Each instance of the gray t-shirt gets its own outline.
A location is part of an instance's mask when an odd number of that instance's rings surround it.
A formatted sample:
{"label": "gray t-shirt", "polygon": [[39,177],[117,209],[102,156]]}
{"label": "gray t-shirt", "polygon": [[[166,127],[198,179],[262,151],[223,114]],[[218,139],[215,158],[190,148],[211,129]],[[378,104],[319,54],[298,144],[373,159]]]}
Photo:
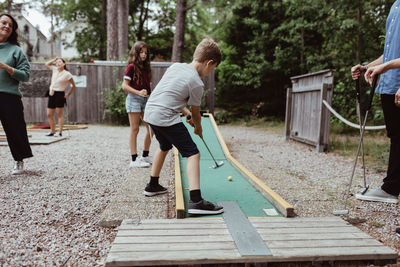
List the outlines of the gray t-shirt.
{"label": "gray t-shirt", "polygon": [[154,125],[163,127],[173,125],[181,122],[180,115],[181,109],[188,105],[200,106],[204,88],[204,84],[195,68],[185,63],[173,63],[167,70],[160,81],[152,92],[146,104],[144,115],[144,121]]}

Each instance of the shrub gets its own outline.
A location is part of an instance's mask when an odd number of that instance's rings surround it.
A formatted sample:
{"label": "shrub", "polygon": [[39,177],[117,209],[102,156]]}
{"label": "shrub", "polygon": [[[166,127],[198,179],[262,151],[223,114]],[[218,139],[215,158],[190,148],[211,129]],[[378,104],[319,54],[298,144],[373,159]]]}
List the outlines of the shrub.
{"label": "shrub", "polygon": [[109,88],[105,89],[102,93],[103,97],[103,102],[105,105],[105,107],[103,115],[103,119],[110,118],[113,124],[125,125],[129,125],[129,121],[128,116],[125,105],[126,96],[126,92],[122,88],[122,81],[117,81],[115,88]]}

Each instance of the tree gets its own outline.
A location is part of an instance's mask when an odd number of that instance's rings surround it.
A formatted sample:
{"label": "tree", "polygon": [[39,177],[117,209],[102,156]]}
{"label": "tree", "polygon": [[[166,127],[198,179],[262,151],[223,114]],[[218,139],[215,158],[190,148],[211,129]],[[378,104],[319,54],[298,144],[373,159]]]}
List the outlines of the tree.
{"label": "tree", "polygon": [[126,55],[127,55],[128,49],[128,25],[129,5],[128,0],[119,0],[118,3],[118,29],[119,27],[118,34],[118,58],[121,59]]}
{"label": "tree", "polygon": [[107,7],[106,9],[107,0],[80,0],[78,1],[62,0],[62,18],[68,23],[73,23],[80,22],[85,23],[85,27],[79,31],[75,31],[74,45],[77,49],[82,61],[88,61],[93,58],[96,58],[104,60],[106,59],[106,52],[107,30],[106,23]]}
{"label": "tree", "polygon": [[184,39],[185,31],[185,27],[186,9],[187,1],[185,0],[177,0],[176,9],[176,13],[175,30],[173,47],[172,52],[172,61],[181,62],[183,61]]}
{"label": "tree", "polygon": [[115,42],[115,40],[118,40],[118,18],[118,5],[118,1],[110,0],[108,0],[107,3],[107,60],[114,60],[118,59],[119,56],[118,51],[118,42]]}

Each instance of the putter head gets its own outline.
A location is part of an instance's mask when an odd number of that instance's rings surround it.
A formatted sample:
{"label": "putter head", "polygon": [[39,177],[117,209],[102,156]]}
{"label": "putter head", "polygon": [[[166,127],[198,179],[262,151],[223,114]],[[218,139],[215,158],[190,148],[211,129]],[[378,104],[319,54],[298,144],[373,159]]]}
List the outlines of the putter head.
{"label": "putter head", "polygon": [[369,185],[366,185],[362,192],[361,191],[361,195],[363,195],[368,191],[369,187]]}
{"label": "putter head", "polygon": [[346,215],[350,212],[347,210],[335,210],[331,213],[334,215],[338,216],[345,215]]}
{"label": "putter head", "polygon": [[215,165],[209,168],[211,168],[215,169],[223,165],[224,163],[225,162],[221,161],[219,162]]}

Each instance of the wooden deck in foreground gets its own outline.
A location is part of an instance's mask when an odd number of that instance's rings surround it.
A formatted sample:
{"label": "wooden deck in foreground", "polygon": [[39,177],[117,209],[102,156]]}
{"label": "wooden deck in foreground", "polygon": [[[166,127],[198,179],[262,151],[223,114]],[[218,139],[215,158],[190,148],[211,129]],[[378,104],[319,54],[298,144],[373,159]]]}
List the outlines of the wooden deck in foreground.
{"label": "wooden deck in foreground", "polygon": [[397,253],[350,224],[338,217],[318,218],[295,218],[267,217],[249,219],[271,251],[273,256],[250,256],[242,257],[238,251],[226,225],[222,218],[214,219],[169,219],[137,221],[133,220],[124,220],[119,228],[118,233],[106,260],[106,266],[148,266],[171,265],[222,265],[226,266],[233,265],[280,266],[291,263],[291,266],[306,266],[317,265],[326,266],[348,266],[352,265],[365,266],[372,263],[382,265],[396,262]]}

